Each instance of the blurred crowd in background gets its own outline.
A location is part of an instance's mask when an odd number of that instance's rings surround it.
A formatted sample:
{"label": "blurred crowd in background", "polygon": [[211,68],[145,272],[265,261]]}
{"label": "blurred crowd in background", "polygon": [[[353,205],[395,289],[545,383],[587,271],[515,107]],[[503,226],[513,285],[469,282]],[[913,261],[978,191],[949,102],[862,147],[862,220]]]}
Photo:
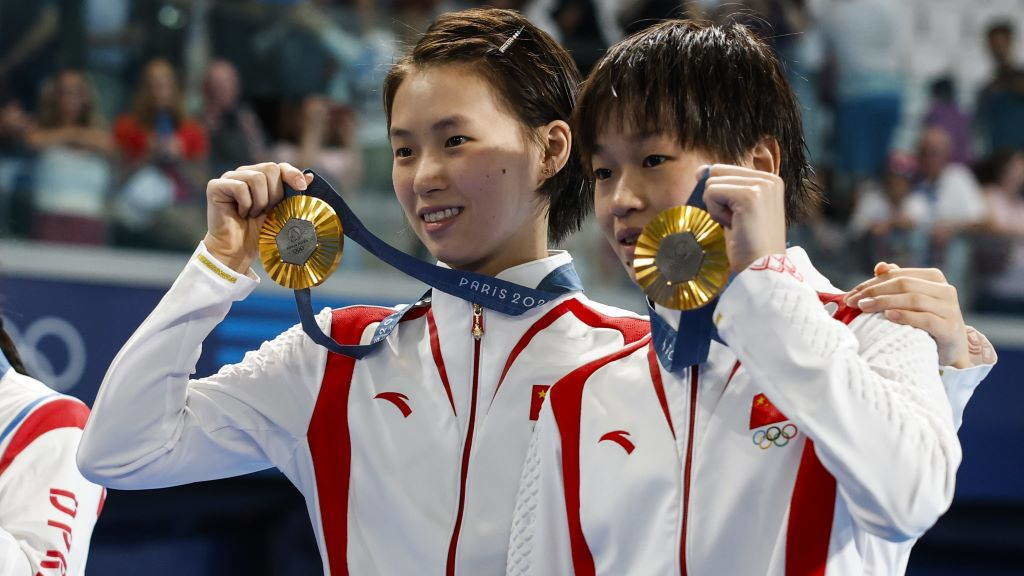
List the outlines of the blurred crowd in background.
{"label": "blurred crowd in background", "polygon": [[[806,247],[838,286],[864,277],[879,259],[907,266],[939,266],[959,289],[964,304],[979,310],[1024,314],[1024,27],[1024,0],[747,0],[743,1],[615,0],[147,0],[0,0],[0,237],[190,252],[205,232],[204,182],[236,166],[263,161],[285,161],[320,172],[342,192],[377,231],[403,228],[401,212],[391,195],[390,155],[379,88],[390,64],[440,12],[482,4],[519,9],[565,44],[585,74],[611,43],[664,17],[679,16],[743,22],[761,32],[781,57],[804,110],[804,126],[816,180],[827,200],[815,218],[791,230],[792,241]],[[596,278],[622,278],[591,227],[568,244]],[[384,236],[410,253],[417,250],[414,234]]]}

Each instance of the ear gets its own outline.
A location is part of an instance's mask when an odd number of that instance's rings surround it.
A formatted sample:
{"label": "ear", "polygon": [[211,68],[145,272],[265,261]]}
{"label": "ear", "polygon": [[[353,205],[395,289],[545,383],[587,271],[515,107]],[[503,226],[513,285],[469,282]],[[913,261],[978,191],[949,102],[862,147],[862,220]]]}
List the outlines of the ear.
{"label": "ear", "polygon": [[572,137],[570,127],[565,121],[555,120],[539,128],[540,139],[544,147],[541,160],[542,164],[540,172],[540,177],[542,182],[558,173],[567,163],[570,155],[572,144]]}
{"label": "ear", "polygon": [[779,143],[775,138],[768,136],[763,136],[751,151],[751,164],[754,169],[761,171],[779,175],[781,162],[781,149]]}

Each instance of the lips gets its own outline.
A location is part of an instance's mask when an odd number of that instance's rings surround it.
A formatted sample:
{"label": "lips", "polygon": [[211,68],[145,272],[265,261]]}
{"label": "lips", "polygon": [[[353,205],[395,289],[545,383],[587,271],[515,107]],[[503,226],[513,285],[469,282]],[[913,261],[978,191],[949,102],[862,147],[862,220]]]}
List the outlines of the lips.
{"label": "lips", "polygon": [[427,223],[435,223],[444,221],[453,218],[461,213],[463,209],[462,207],[437,207],[435,208],[425,208],[420,210],[420,218]]}
{"label": "lips", "polygon": [[449,228],[457,222],[459,217],[464,211],[463,206],[447,206],[442,205],[438,206],[423,207],[418,210],[418,215],[422,222],[424,231],[433,235],[441,232]]}
{"label": "lips", "polygon": [[618,243],[623,246],[635,246],[637,240],[642,231],[642,228],[636,227],[629,227],[627,228],[622,228],[616,232],[615,236]]}
{"label": "lips", "polygon": [[634,256],[636,243],[638,238],[642,231],[641,227],[625,227],[617,230],[615,236],[618,246],[618,250],[624,262],[627,266],[631,265]]}

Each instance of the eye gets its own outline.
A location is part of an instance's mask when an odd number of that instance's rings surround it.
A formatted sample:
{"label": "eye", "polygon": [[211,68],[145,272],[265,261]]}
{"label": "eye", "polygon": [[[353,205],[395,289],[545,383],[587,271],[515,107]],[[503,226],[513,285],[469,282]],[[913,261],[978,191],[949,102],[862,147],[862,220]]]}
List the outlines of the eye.
{"label": "eye", "polygon": [[445,143],[445,147],[456,147],[461,145],[469,141],[469,137],[458,135],[449,138]]}
{"label": "eye", "polygon": [[395,157],[400,158],[405,158],[411,156],[412,152],[411,148],[407,147],[398,148],[395,152]]}
{"label": "eye", "polygon": [[669,159],[665,156],[661,155],[650,155],[645,157],[641,165],[646,168],[650,168],[655,167],[667,161]]}
{"label": "eye", "polygon": [[612,170],[605,168],[599,168],[594,170],[594,176],[596,180],[606,180],[612,176]]}

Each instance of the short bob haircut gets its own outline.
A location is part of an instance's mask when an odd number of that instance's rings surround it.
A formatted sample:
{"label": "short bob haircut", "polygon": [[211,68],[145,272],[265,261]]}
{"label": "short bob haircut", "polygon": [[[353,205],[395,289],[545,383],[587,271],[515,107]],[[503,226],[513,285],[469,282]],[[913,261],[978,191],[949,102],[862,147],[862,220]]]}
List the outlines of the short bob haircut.
{"label": "short bob haircut", "polygon": [[743,24],[733,23],[722,25],[693,21],[669,20],[637,33],[612,46],[582,86],[572,125],[588,173],[597,138],[604,127],[611,125],[644,134],[672,135],[683,147],[706,151],[719,162],[737,163],[764,137],[775,138],[781,149],[780,176],[786,185],[786,215],[788,224],[800,221],[815,209],[820,201],[819,191],[808,181],[811,173],[806,157],[799,105],[772,50]]}
{"label": "short bob haircut", "polygon": [[[484,77],[509,111],[530,131],[556,120],[570,121],[581,76],[571,56],[553,39],[516,11],[501,9],[471,9],[441,15],[418,41],[410,53],[392,66],[384,82],[383,95],[388,127],[390,129],[394,97],[403,80],[412,71],[440,65],[461,64],[472,66]],[[593,200],[593,184],[583,171],[580,154],[573,142],[567,164],[556,174],[546,180],[539,190],[548,200],[548,238],[557,244],[579,229],[591,208]]]}

